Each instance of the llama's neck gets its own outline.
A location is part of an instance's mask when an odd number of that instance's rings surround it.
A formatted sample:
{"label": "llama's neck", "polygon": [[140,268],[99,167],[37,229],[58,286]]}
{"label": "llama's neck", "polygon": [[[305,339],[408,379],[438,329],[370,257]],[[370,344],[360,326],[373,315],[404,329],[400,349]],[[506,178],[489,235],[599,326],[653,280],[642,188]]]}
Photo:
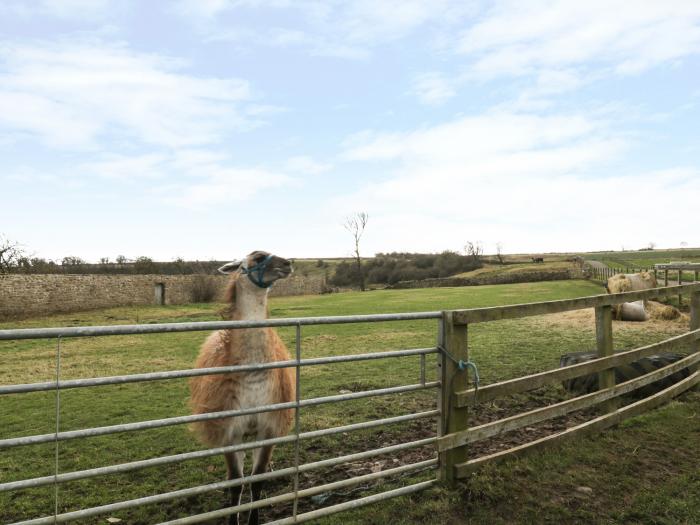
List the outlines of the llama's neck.
{"label": "llama's neck", "polygon": [[[268,289],[259,288],[246,279],[236,282],[235,304],[232,314],[232,320],[263,320],[267,318],[267,301]],[[265,362],[270,360],[268,345],[269,328],[252,328],[235,330],[238,343],[233,346],[238,354],[238,363],[256,363]]]}
{"label": "llama's neck", "polygon": [[262,320],[267,318],[267,298],[269,289],[257,287],[251,283],[239,281],[236,285],[236,293],[235,306],[232,317],[236,320]]}

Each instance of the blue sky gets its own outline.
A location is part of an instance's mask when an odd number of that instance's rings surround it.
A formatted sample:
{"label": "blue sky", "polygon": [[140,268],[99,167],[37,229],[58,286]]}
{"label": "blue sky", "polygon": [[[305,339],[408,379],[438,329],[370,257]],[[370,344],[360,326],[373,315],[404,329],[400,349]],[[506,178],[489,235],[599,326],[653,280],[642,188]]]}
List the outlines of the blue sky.
{"label": "blue sky", "polygon": [[146,255],[161,260],[235,258],[259,248],[294,257],[348,256],[352,242],[341,226],[347,214],[365,210],[370,216],[362,252],[462,250],[467,241],[481,241],[489,253],[500,242],[505,252],[592,250],[700,245],[698,218],[700,191],[700,5],[697,1],[479,2],[439,0],[307,1],[208,0],[161,2],[64,0],[2,1],[0,13],[0,233],[23,244],[29,252],[52,259],[74,254],[88,260]]}

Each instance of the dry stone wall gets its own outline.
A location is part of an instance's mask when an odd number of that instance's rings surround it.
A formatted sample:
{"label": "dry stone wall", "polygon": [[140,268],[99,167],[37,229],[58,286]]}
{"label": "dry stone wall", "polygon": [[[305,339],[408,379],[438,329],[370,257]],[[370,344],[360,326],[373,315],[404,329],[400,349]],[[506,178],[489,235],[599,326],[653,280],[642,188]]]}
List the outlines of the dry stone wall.
{"label": "dry stone wall", "polygon": [[[203,276],[193,275],[59,275],[55,274],[37,275],[12,275],[0,275],[0,319],[24,318],[33,316],[80,311],[117,306],[165,304],[184,304],[192,302],[193,288]],[[320,277],[293,276],[277,283],[270,291],[270,296],[281,296],[323,293],[326,289],[325,279]],[[213,281],[216,290],[214,301],[221,300],[228,276],[204,276]],[[159,287],[164,292],[161,300]]]}
{"label": "dry stone wall", "polygon": [[563,268],[559,269],[554,269],[506,274],[499,274],[470,278],[451,277],[427,279],[416,281],[402,281],[387,287],[393,289],[429,288],[440,287],[450,287],[521,283],[530,282],[576,279],[580,279],[584,278],[583,272],[579,269],[575,268]]}

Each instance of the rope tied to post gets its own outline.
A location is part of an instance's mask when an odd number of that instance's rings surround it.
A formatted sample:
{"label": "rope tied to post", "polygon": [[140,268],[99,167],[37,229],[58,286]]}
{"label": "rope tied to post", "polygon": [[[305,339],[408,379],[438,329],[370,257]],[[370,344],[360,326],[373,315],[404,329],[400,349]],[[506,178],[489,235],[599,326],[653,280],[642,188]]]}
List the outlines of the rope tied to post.
{"label": "rope tied to post", "polygon": [[457,359],[449,352],[442,346],[438,346],[438,349],[442,352],[454,362],[457,366],[458,370],[463,371],[470,369],[473,371],[475,388],[475,399],[478,392],[480,382],[480,378],[478,368],[475,362],[469,360],[465,361],[461,359]]}

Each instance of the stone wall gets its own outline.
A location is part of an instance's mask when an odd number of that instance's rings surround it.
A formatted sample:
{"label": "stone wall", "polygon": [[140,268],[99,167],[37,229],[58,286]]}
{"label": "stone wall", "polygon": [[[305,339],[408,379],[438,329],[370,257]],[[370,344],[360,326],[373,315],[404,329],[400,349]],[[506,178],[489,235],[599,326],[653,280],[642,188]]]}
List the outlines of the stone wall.
{"label": "stone wall", "polygon": [[[159,304],[157,286],[164,285],[164,304],[183,304],[193,302],[193,289],[203,277],[211,281],[216,290],[214,300],[220,302],[228,276],[172,275],[23,275],[0,275],[0,319],[24,318],[55,313],[64,313],[117,306],[148,305]],[[277,282],[270,292],[270,296],[281,296],[323,293],[326,289],[325,278],[293,276],[287,279]]]}
{"label": "stone wall", "polygon": [[577,279],[584,278],[583,272],[579,269],[575,268],[561,268],[536,271],[532,271],[517,273],[510,273],[487,275],[477,277],[469,278],[452,277],[428,279],[413,281],[401,281],[388,287],[394,289],[471,286],[501,284],[509,284],[531,282]]}

